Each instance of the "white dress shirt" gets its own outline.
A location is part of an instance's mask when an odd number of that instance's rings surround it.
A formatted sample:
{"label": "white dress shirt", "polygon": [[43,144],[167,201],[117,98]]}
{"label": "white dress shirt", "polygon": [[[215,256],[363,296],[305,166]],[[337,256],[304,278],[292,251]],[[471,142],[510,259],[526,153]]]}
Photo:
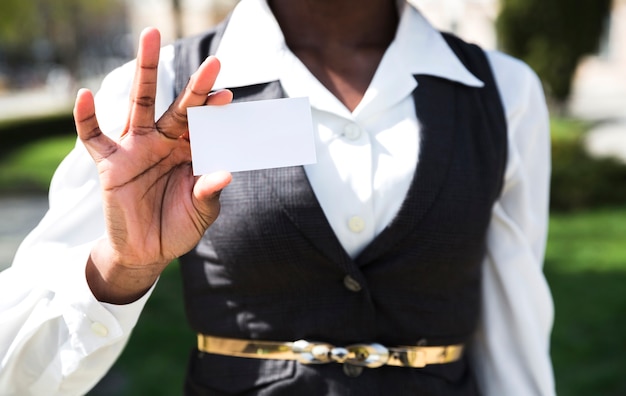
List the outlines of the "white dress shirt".
{"label": "white dress shirt", "polygon": [[[391,221],[398,211],[419,161],[420,133],[411,92],[419,88],[413,74],[434,75],[478,88],[484,84],[466,69],[440,36],[413,6],[401,2],[402,15],[395,39],[387,50],[360,104],[351,112],[322,85],[291,52],[265,0],[242,0],[234,11],[217,53],[223,65],[215,88],[241,86],[279,80],[289,97],[309,96],[312,108],[318,163],[305,166],[307,176],[331,226],[347,252],[354,257]],[[86,285],[84,269],[92,244],[105,233],[97,171],[84,147],[79,143],[59,167],[50,186],[50,211],[23,242],[11,267],[0,274],[0,395],[78,395],[84,393],[102,377],[122,351],[150,293],[133,304],[119,306],[97,302]],[[498,52],[488,52],[504,105],[508,127],[508,155],[503,192],[493,209],[483,274],[483,311],[479,329],[470,348],[479,384],[485,396],[554,395],[554,383],[548,347],[553,314],[551,295],[542,272],[546,236],[550,161],[548,117],[540,83],[532,71],[522,63]],[[134,66],[131,62],[107,75],[96,98],[97,116],[103,131],[112,136],[119,135],[125,124]],[[162,114],[173,100],[173,46],[162,48],[156,102],[157,114]]]}

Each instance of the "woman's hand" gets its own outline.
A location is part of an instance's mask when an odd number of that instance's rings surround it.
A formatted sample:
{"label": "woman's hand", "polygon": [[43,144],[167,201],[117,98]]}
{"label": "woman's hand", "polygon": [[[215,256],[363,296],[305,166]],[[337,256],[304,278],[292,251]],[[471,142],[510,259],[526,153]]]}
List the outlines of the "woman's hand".
{"label": "woman's hand", "polygon": [[228,104],[233,99],[230,91],[210,92],[220,68],[217,58],[209,57],[192,76],[186,88],[159,120],[155,122],[155,101],[160,42],[160,33],[155,29],[146,29],[141,36],[127,124],[118,142],[102,134],[96,119],[93,95],[87,90],[81,90],[76,99],[74,114],[78,136],[97,165],[102,191],[107,237],[96,244],[91,253],[86,272],[88,282],[95,296],[101,301],[120,304],[132,302],[143,295],[152,285],[169,262],[192,249],[219,214],[219,192],[230,182],[231,176],[225,171],[194,178],[191,165],[191,155],[188,137],[187,108],[191,106]]}

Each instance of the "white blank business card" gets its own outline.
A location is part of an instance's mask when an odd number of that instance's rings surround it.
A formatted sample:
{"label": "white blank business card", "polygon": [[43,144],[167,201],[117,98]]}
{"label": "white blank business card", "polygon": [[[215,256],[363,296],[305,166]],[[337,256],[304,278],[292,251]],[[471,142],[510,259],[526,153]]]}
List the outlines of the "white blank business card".
{"label": "white blank business card", "polygon": [[308,98],[287,98],[228,104],[224,106],[205,106],[188,108],[189,133],[194,174],[200,175],[222,170],[231,172],[311,164],[316,162],[315,146],[310,106]]}

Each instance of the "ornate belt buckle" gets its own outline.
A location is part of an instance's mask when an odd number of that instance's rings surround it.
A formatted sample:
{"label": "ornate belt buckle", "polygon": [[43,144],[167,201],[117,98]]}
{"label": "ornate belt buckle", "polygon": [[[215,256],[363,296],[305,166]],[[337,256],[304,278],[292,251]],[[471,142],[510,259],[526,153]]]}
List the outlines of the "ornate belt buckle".
{"label": "ornate belt buckle", "polygon": [[345,347],[336,347],[327,343],[310,342],[305,340],[298,340],[292,344],[292,351],[296,355],[299,362],[303,364],[321,364],[334,362],[339,363],[344,363],[356,366],[372,368],[376,368],[386,364],[389,359],[390,354],[388,349],[380,344],[375,343],[369,344],[355,344]]}
{"label": "ornate belt buckle", "polygon": [[298,361],[303,364],[321,364],[333,362],[330,352],[334,347],[327,343],[310,342],[305,340],[297,340],[292,345],[292,351],[296,356]]}

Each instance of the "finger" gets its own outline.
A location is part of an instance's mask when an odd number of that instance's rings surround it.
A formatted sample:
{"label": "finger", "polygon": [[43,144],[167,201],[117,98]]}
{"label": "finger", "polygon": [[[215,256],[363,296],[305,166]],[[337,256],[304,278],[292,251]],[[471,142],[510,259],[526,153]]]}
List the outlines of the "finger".
{"label": "finger", "polygon": [[213,56],[209,56],[200,66],[196,72],[191,76],[189,81],[177,104],[179,107],[184,108],[203,105],[206,100],[207,96],[212,90],[221,66],[219,60]]}
{"label": "finger", "polygon": [[[214,83],[220,68],[220,63],[214,56],[210,56],[203,62],[195,73],[190,78],[184,91],[178,97],[157,123],[157,129],[165,135],[171,138],[176,138],[182,135],[187,130],[187,109],[188,107],[205,105]],[[221,93],[218,97],[218,103],[226,98]]]}
{"label": "finger", "polygon": [[129,127],[136,132],[149,131],[153,129],[155,120],[155,103],[157,75],[160,47],[160,34],[158,30],[153,28],[147,28],[142,33],[140,37],[139,46],[136,63],[136,69],[131,94],[131,104],[129,118]]}
{"label": "finger", "polygon": [[213,106],[225,105],[231,103],[233,98],[233,94],[232,91],[225,89],[213,92],[208,95],[204,104],[207,105],[215,105]]}
{"label": "finger", "polygon": [[96,116],[93,94],[88,89],[80,89],[77,95],[73,112],[78,136],[85,146],[89,153],[96,163],[109,156],[117,150],[117,144],[101,132]]}
{"label": "finger", "polygon": [[[209,105],[216,106],[225,105],[231,103],[233,98],[233,94],[232,91],[225,89],[210,93],[206,98],[205,105]],[[189,140],[189,132],[187,128],[179,137],[184,139]],[[160,124],[160,126],[164,124]]]}
{"label": "finger", "polygon": [[203,217],[206,223],[209,224],[213,222],[217,216],[219,209],[219,196],[221,192],[232,180],[232,175],[226,171],[218,171],[197,178],[193,191],[193,199],[194,205],[199,214]]}
{"label": "finger", "polygon": [[213,197],[226,187],[232,179],[232,175],[226,171],[218,171],[198,177],[193,191],[194,197],[200,201],[204,201]]}

